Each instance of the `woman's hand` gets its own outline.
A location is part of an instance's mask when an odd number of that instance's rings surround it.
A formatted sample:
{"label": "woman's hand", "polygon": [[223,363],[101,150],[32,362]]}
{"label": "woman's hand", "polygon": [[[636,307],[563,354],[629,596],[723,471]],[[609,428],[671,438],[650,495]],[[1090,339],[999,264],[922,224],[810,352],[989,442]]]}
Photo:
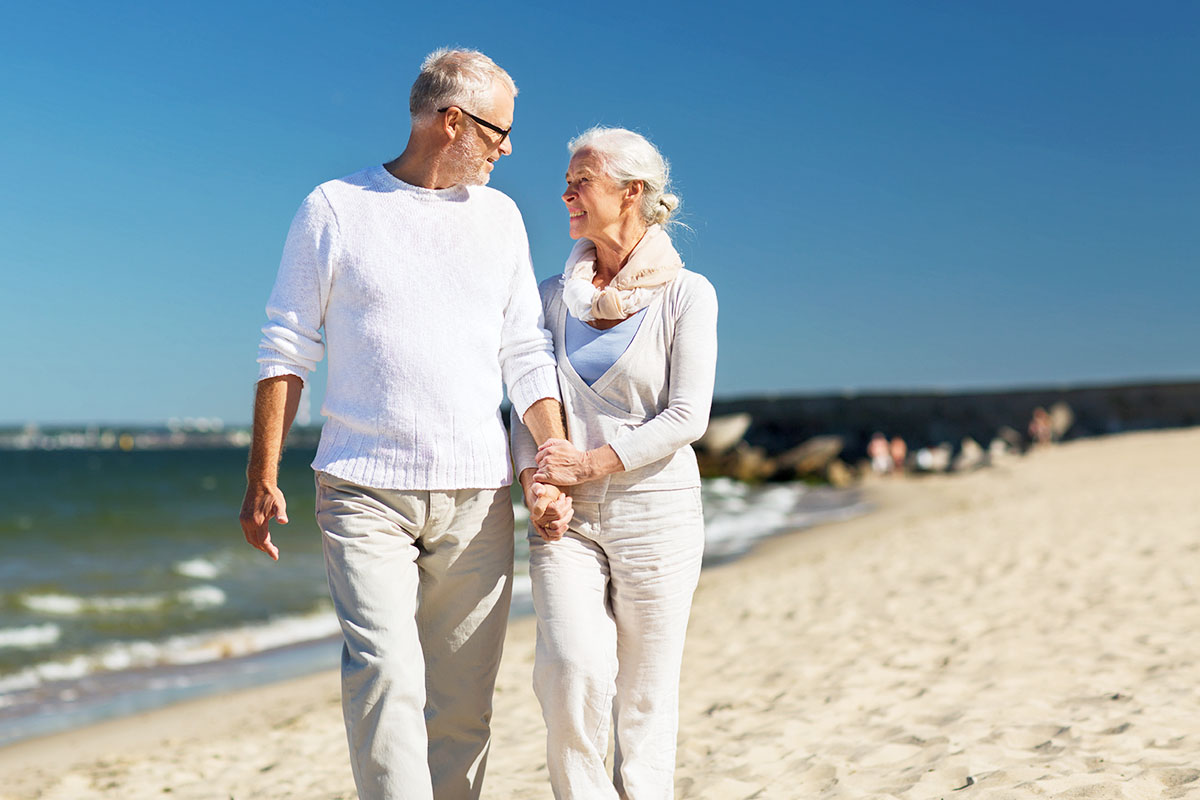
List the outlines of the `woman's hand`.
{"label": "woman's hand", "polygon": [[573,485],[602,477],[609,474],[623,471],[625,467],[612,447],[607,445],[588,451],[580,451],[571,442],[561,439],[549,439],[539,447],[536,457],[537,472],[533,477],[538,481],[563,486]]}
{"label": "woman's hand", "polygon": [[538,534],[546,541],[555,541],[562,538],[573,515],[571,498],[556,486],[535,480],[532,469],[525,469],[519,478],[523,488],[524,500],[530,512],[531,523]]}
{"label": "woman's hand", "polygon": [[548,439],[539,448],[536,455],[537,471],[534,480],[563,486],[579,484],[595,477],[590,466],[587,452],[578,450],[571,442],[563,439]]}

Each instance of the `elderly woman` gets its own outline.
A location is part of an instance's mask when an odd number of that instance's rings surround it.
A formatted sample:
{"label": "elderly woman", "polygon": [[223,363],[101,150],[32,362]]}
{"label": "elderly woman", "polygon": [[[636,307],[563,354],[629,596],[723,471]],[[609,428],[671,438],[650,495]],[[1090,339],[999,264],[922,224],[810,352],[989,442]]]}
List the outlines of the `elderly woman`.
{"label": "elderly woman", "polygon": [[[704,541],[699,472],[690,444],[706,430],[715,373],[717,298],[709,281],[684,267],[665,229],[680,201],[668,191],[668,164],[643,136],[627,130],[595,128],[573,140],[563,199],[568,209],[570,237],[577,240],[563,272],[540,285],[547,327],[553,334],[569,440],[549,440],[538,450],[520,423],[514,425],[514,455],[530,507],[551,485],[570,486],[574,515],[565,536],[537,527],[530,537],[530,570],[539,629],[533,680],[548,730],[548,768],[556,798],[672,798],[679,675],[689,609],[700,570]],[[610,715],[616,730],[612,779],[605,770]]]}

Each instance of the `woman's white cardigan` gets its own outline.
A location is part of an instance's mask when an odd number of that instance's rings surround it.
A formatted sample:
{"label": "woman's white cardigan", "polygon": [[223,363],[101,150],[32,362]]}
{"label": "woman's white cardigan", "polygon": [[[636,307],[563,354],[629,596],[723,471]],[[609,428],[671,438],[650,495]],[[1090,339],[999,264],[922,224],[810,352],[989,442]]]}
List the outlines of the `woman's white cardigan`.
{"label": "woman's white cardigan", "polygon": [[[553,336],[569,439],[580,451],[610,445],[626,467],[625,471],[579,485],[570,492],[578,501],[601,502],[609,489],[634,490],[660,490],[699,487],[699,470],[690,444],[705,432],[712,400],[717,350],[717,297],[712,285],[701,275],[684,269],[650,305],[630,345],[611,368],[589,387],[572,368],[565,349],[566,308],[562,300],[562,275],[555,276],[539,284],[547,327]],[[514,414],[512,421],[512,453],[517,472],[535,465],[536,444],[527,429]]]}

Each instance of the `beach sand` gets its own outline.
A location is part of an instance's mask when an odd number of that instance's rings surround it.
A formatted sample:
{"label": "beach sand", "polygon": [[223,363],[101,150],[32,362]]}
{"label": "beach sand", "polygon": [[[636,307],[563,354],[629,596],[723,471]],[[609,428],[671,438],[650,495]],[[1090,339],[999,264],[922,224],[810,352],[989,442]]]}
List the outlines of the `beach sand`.
{"label": "beach sand", "polygon": [[[770,540],[745,559],[704,572],[695,600],[682,679],[677,797],[716,800],[727,798],[1200,798],[1200,429],[1126,435],[1069,443],[969,475],[873,482],[880,510],[864,518]],[[325,674],[182,705],[0,749],[0,798],[353,798],[335,674]],[[543,757],[544,728],[530,687],[534,626],[527,618],[512,624],[496,695],[495,735],[484,798],[550,798]]]}

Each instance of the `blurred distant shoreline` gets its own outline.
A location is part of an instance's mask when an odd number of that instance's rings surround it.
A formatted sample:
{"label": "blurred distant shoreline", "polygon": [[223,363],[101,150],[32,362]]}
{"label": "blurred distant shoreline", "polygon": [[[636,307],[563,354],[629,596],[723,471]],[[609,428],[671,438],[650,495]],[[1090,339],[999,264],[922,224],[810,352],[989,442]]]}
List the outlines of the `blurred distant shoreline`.
{"label": "blurred distant shoreline", "polygon": [[[1074,413],[1074,422],[1065,438],[1079,438],[1129,431],[1200,425],[1200,381],[1152,381],[964,391],[932,390],[821,393],[761,394],[713,399],[712,418],[747,413],[751,418],[744,436],[746,442],[770,453],[782,452],[812,437],[834,435],[844,439],[844,457],[861,457],[874,430],[905,438],[911,448],[970,438],[985,442],[1002,426],[1022,430],[1035,408],[1066,402]],[[143,450],[221,448],[247,448],[251,442],[249,425],[227,425],[217,418],[183,418],[160,424],[28,424],[0,426],[0,450]],[[321,426],[293,426],[287,445],[294,448],[316,447]]]}

